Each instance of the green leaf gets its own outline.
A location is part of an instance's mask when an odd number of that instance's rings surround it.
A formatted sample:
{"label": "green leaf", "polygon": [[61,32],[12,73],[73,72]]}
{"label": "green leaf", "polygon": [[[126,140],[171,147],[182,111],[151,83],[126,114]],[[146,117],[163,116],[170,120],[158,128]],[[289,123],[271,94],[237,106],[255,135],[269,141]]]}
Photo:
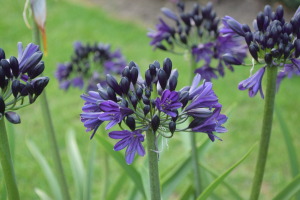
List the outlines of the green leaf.
{"label": "green leaf", "polygon": [[27,140],[26,143],[30,151],[39,164],[47,180],[51,190],[53,196],[55,200],[63,200],[62,194],[60,189],[59,184],[56,178],[47,161],[36,146],[31,140]]}
{"label": "green leaf", "polygon": [[105,138],[99,134],[95,134],[95,136],[94,137],[104,150],[115,160],[133,181],[135,183],[136,189],[138,189],[143,195],[145,198],[145,192],[143,186],[142,180],[140,175],[136,169],[132,166],[127,164],[125,161],[125,157],[119,152],[113,150],[113,145],[106,140],[106,138]]}
{"label": "green leaf", "polygon": [[231,172],[234,169],[249,155],[256,145],[257,143],[246,153],[246,155],[235,164],[226,171],[221,175],[212,183],[207,187],[197,199],[198,200],[206,200],[219,185]]}
{"label": "green leaf", "polygon": [[288,200],[293,197],[296,193],[300,191],[300,174],[297,176],[285,187],[272,199],[274,200]]}
{"label": "green leaf", "polygon": [[186,200],[190,198],[190,196],[194,194],[194,190],[192,185],[191,184],[187,186],[179,196],[178,200]]}
{"label": "green leaf", "polygon": [[52,200],[44,191],[38,188],[35,188],[35,191],[37,195],[38,195],[41,200]]}
{"label": "green leaf", "polygon": [[83,163],[77,143],[75,137],[75,133],[73,129],[70,129],[67,134],[66,143],[67,141],[67,151],[70,163],[73,176],[76,188],[77,198],[78,199],[84,199],[83,194],[84,194],[85,182],[86,181],[85,177],[85,171]]}
{"label": "green leaf", "polygon": [[140,172],[143,184],[146,197],[146,199],[151,199],[151,194],[149,189],[150,187],[149,169],[148,166],[148,158],[147,156],[139,170]]}
{"label": "green leaf", "polygon": [[123,185],[124,185],[127,178],[127,176],[125,172],[123,172],[119,178],[111,188],[109,192],[106,197],[107,200],[113,200],[117,199],[118,196]]}
{"label": "green leaf", "polygon": [[[228,183],[224,180],[222,183],[228,190],[231,194],[233,196],[237,199],[239,200],[243,200],[243,199],[235,189]],[[203,169],[204,169],[215,177],[216,177],[220,176],[210,167],[202,163],[199,163],[202,168]]]}
{"label": "green leaf", "polygon": [[94,168],[94,164],[96,148],[96,142],[94,139],[91,143],[91,148],[90,148],[88,164],[87,171],[86,181],[84,193],[84,198],[85,200],[89,200],[91,199],[92,189],[93,176]]}

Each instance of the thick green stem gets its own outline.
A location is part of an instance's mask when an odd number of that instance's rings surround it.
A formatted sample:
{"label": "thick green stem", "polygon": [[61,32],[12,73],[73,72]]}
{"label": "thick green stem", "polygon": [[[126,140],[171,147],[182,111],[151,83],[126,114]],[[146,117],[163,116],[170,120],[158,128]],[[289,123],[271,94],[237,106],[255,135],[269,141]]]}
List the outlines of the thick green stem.
{"label": "thick green stem", "polygon": [[[49,140],[49,142],[51,146],[52,157],[53,157],[56,173],[59,183],[60,186],[62,190],[63,196],[65,200],[69,200],[70,198],[67,183],[65,177],[61,160],[59,152],[55,134],[52,122],[49,108],[45,91],[43,91],[41,95],[39,97],[42,109],[42,113],[44,120],[46,130]],[[32,29],[32,35],[33,43],[40,46],[40,35],[39,30],[33,18]]]}
{"label": "thick green stem", "polygon": [[0,121],[0,161],[3,173],[6,186],[6,188],[9,200],[20,200],[16,179],[13,164],[10,149],[9,143],[6,130],[4,119],[4,116]]}
{"label": "thick green stem", "polygon": [[154,152],[156,149],[155,142],[156,138],[156,134],[150,130],[149,129],[146,133],[147,144],[148,162],[149,172],[150,184],[151,200],[159,200],[161,199],[160,194],[160,184],[159,179],[158,160],[158,154],[155,152]]}
{"label": "thick green stem", "polygon": [[[196,143],[196,137],[195,133],[191,132],[190,135],[191,148],[192,158],[193,167],[194,175],[194,180],[196,196],[197,198],[201,193],[201,185],[200,172],[199,170],[197,150]],[[190,73],[189,80],[190,84],[191,84],[195,75],[196,65],[195,58],[191,53],[190,68]],[[194,119],[190,118],[190,122]]]}
{"label": "thick green stem", "polygon": [[277,66],[268,66],[266,67],[267,79],[267,85],[265,99],[265,103],[263,119],[262,129],[260,141],[259,152],[256,165],[254,177],[252,186],[252,190],[250,198],[250,200],[257,200],[259,197],[260,192],[264,174],[265,166],[267,160],[267,156],[269,144],[271,133],[274,105],[276,88],[277,74]]}

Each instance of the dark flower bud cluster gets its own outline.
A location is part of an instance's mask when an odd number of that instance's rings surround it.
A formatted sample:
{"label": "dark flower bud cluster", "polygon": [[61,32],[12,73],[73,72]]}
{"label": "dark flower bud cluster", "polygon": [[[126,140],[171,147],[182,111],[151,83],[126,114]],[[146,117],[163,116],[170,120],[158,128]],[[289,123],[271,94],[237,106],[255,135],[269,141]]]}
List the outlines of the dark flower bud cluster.
{"label": "dark flower bud cluster", "polygon": [[[114,149],[118,151],[127,147],[126,154],[126,163],[131,164],[135,156],[136,151],[139,155],[144,156],[145,152],[142,143],[145,139],[141,132],[150,130],[160,136],[168,138],[172,138],[174,133],[182,131],[193,132],[202,132],[207,134],[212,141],[219,139],[213,132],[223,133],[227,131],[223,126],[227,119],[225,115],[220,114],[222,105],[218,103],[218,99],[212,88],[212,83],[204,81],[199,87],[201,76],[198,74],[196,75],[191,86],[187,86],[181,89],[177,88],[178,77],[179,75],[177,70],[173,68],[172,61],[167,57],[161,66],[158,61],[154,61],[145,72],[144,79],[142,76],[138,65],[132,61],[123,69],[121,78],[119,82],[112,76],[108,74],[106,78],[107,89],[103,88],[99,82],[98,86],[98,92],[89,90],[88,95],[83,94],[81,97],[85,102],[81,116],[81,120],[86,128],[86,131],[93,131],[91,138],[92,139],[98,128],[104,121],[109,121],[105,128],[107,130],[118,124],[122,130],[109,132],[109,136],[114,139],[122,139],[115,145]],[[181,129],[178,127],[190,118],[194,119],[190,125]],[[128,129],[123,129],[123,122]]]}
{"label": "dark flower bud cluster", "polygon": [[[227,34],[235,33],[245,38],[250,53],[256,62],[255,64],[265,64],[265,66],[257,71],[254,75],[239,84],[239,89],[244,90],[249,89],[249,96],[252,97],[256,95],[259,90],[263,99],[264,97],[261,86],[261,81],[265,71],[265,68],[275,66],[283,67],[278,74],[277,81],[277,90],[282,79],[290,73],[299,75],[300,69],[300,61],[298,58],[300,54],[300,6],[294,16],[289,22],[285,20],[283,7],[280,4],[274,12],[272,12],[271,7],[266,5],[263,12],[259,12],[256,18],[253,22],[253,30],[252,32],[248,25],[244,24],[242,25],[234,19],[228,16],[222,19],[225,26],[220,32]],[[233,54],[226,54],[222,56],[225,61],[234,65],[240,65],[242,64]]]}
{"label": "dark flower bud cluster", "polygon": [[[8,121],[14,124],[18,124],[22,122],[18,114],[14,112],[14,111],[27,106],[35,102],[38,96],[42,93],[44,89],[47,85],[49,81],[49,77],[37,77],[43,72],[45,67],[42,60],[43,53],[39,50],[39,46],[29,43],[24,51],[21,41],[18,44],[18,58],[12,56],[9,58],[6,57],[4,50],[0,47],[0,115],[0,121],[5,116]],[[26,100],[28,97],[28,101]]]}
{"label": "dark flower bud cluster", "polygon": [[[224,66],[227,66],[232,72],[233,70],[231,63],[224,62],[222,55],[226,53],[236,56],[238,60],[241,64],[246,56],[247,45],[242,45],[242,37],[237,37],[237,33],[231,34],[221,34],[218,28],[220,19],[216,17],[216,13],[213,9],[212,2],[207,3],[206,6],[201,6],[197,3],[195,3],[192,10],[188,12],[185,12],[184,5],[181,1],[177,5],[179,16],[169,9],[167,8],[162,8],[161,10],[163,14],[174,22],[174,26],[169,25],[160,17],[160,23],[156,25],[156,30],[152,30],[147,34],[152,40],[149,44],[154,46],[154,49],[158,48],[162,50],[177,54],[185,54],[186,52],[190,53],[193,58],[197,63],[202,60],[205,62],[203,66],[195,71],[208,81],[212,78],[217,78],[216,72],[218,72],[220,76],[224,76]],[[211,67],[211,60],[215,59],[219,61],[216,67]],[[183,52],[175,52],[175,49],[183,49]]]}
{"label": "dark flower bud cluster", "polygon": [[57,71],[55,72],[55,76],[59,82],[59,88],[66,90],[72,85],[81,89],[85,87],[87,91],[93,90],[97,90],[96,84],[99,83],[105,84],[105,74],[121,74],[122,71],[127,64],[125,59],[119,48],[113,52],[112,52],[109,44],[95,43],[92,47],[88,42],[85,46],[81,41],[76,41],[74,44],[74,52],[71,58],[71,61],[63,64],[59,62],[57,66]]}

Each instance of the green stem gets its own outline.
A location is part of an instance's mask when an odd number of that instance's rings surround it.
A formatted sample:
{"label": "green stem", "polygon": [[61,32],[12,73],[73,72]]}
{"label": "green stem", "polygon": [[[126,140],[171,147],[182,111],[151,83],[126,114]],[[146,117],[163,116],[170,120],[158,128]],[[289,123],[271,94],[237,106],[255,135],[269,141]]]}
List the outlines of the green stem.
{"label": "green stem", "polygon": [[0,161],[3,173],[6,186],[6,188],[9,200],[19,200],[20,198],[14,170],[11,154],[10,149],[9,143],[6,130],[4,119],[4,116],[0,121]]}
{"label": "green stem", "polygon": [[[49,140],[51,147],[56,173],[59,183],[60,186],[62,190],[63,196],[65,200],[69,200],[70,198],[67,183],[65,177],[61,160],[59,152],[55,134],[52,122],[49,108],[45,91],[43,91],[39,98],[40,100],[41,105],[42,109],[42,114],[44,119],[46,131],[48,135]],[[40,46],[40,34],[37,25],[33,18],[32,29],[32,35],[33,43]]]}
{"label": "green stem", "polygon": [[151,200],[159,200],[161,199],[160,194],[160,184],[159,180],[158,161],[158,156],[156,152],[153,151],[156,150],[155,142],[156,138],[156,134],[150,130],[149,130],[147,131],[146,132],[147,146],[148,158],[149,176],[150,180],[150,184]]}
{"label": "green stem", "polygon": [[[191,132],[190,135],[191,148],[192,158],[193,167],[194,175],[194,180],[196,196],[197,198],[201,193],[202,188],[201,185],[200,172],[198,163],[199,163],[198,159],[196,143],[196,137],[195,133]],[[191,84],[195,75],[196,65],[195,57],[191,54],[190,67],[190,75],[189,79],[190,83]],[[190,118],[190,122],[194,119]]]}
{"label": "green stem", "polygon": [[262,129],[258,156],[255,171],[252,187],[252,191],[251,193],[250,200],[257,200],[259,197],[260,192],[264,174],[265,166],[267,160],[267,156],[269,144],[271,133],[274,105],[276,88],[277,74],[277,66],[268,66],[266,67],[267,79],[267,86],[266,91],[264,111]]}

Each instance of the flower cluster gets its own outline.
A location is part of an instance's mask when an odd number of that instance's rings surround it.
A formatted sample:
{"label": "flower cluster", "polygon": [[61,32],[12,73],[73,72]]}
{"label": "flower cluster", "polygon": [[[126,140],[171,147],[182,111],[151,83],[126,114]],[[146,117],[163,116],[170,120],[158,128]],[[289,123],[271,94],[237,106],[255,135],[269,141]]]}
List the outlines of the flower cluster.
{"label": "flower cluster", "polygon": [[[207,134],[212,141],[219,139],[213,132],[223,133],[227,131],[223,126],[227,119],[225,115],[220,114],[222,105],[218,103],[218,99],[212,88],[212,83],[204,81],[199,87],[201,77],[198,73],[194,79],[191,86],[186,86],[181,89],[176,91],[177,82],[179,74],[177,70],[172,68],[172,63],[170,59],[166,58],[163,63],[163,68],[158,61],[154,61],[145,72],[145,81],[142,77],[138,65],[132,61],[126,66],[122,72],[122,77],[119,83],[109,73],[106,77],[107,88],[105,89],[98,83],[98,92],[94,91],[90,91],[87,96],[84,94],[80,96],[85,102],[81,116],[81,121],[83,122],[87,132],[93,130],[91,137],[92,139],[99,126],[105,121],[109,121],[105,128],[107,130],[118,124],[123,131],[113,131],[108,134],[112,139],[122,139],[115,145],[114,149],[118,151],[127,147],[126,152],[126,163],[131,164],[135,156],[136,151],[142,157],[145,153],[142,143],[144,140],[143,131],[151,130],[159,135],[167,138],[171,138],[175,132],[185,131],[188,132],[202,132]],[[177,129],[178,125],[186,121],[190,119],[191,123],[183,129]],[[122,123],[126,124],[130,130],[123,130]]]}
{"label": "flower cluster", "polygon": [[71,58],[71,62],[66,62],[65,64],[59,63],[57,66],[57,71],[55,72],[55,76],[58,80],[60,84],[60,88],[66,90],[72,85],[81,89],[85,86],[84,80],[88,79],[86,89],[88,91],[93,90],[97,90],[96,84],[99,83],[105,84],[105,77],[103,77],[103,74],[108,74],[112,73],[116,74],[120,74],[125,66],[127,65],[124,57],[121,53],[120,49],[118,49],[113,52],[111,52],[109,44],[95,43],[93,47],[88,44],[84,45],[79,41],[74,42],[74,54]]}
{"label": "flower cluster", "polygon": [[[203,66],[194,72],[201,74],[200,75],[209,82],[213,78],[218,78],[216,71],[221,75],[219,76],[224,76],[224,65],[228,67],[233,72],[233,68],[230,63],[225,62],[222,57],[223,54],[228,53],[236,56],[241,64],[246,56],[247,46],[241,44],[242,37],[239,37],[236,33],[232,34],[227,34],[225,35],[219,32],[218,26],[220,19],[216,17],[216,13],[212,8],[212,3],[210,2],[205,6],[201,6],[201,14],[200,11],[199,3],[195,3],[193,9],[189,12],[184,12],[184,5],[180,0],[177,6],[180,16],[179,18],[174,12],[167,8],[162,8],[161,10],[165,16],[176,22],[176,27],[169,25],[161,18],[159,19],[160,23],[156,25],[156,30],[151,30],[147,35],[153,40],[149,43],[155,47],[165,51],[169,51],[176,54],[175,49],[180,48],[186,50],[191,53],[196,62],[203,60],[204,62]],[[212,67],[211,60],[217,60],[217,67]]]}
{"label": "flower cluster", "polygon": [[[45,66],[43,61],[41,61],[43,54],[39,49],[39,46],[29,43],[23,52],[23,47],[21,41],[18,44],[18,58],[12,56],[7,60],[4,51],[1,47],[0,50],[0,115],[0,119],[5,116],[8,121],[14,124],[21,123],[20,116],[16,113],[12,111],[14,111],[27,106],[35,102],[38,96],[42,93],[44,89],[47,85],[49,81],[49,77],[38,77],[44,70]],[[24,98],[28,96],[28,103]]]}
{"label": "flower cluster", "polygon": [[[266,67],[270,67],[275,66],[282,67],[279,72],[277,78],[277,88],[278,90],[281,80],[286,76],[291,77],[293,73],[300,76],[300,60],[298,58],[300,54],[300,6],[290,21],[291,22],[285,22],[284,15],[284,11],[281,5],[277,7],[276,12],[272,12],[270,6],[266,5],[263,12],[258,13],[257,18],[253,22],[254,31],[252,32],[249,26],[245,24],[242,25],[234,19],[228,16],[222,19],[225,26],[221,31],[224,34],[229,34],[236,33],[243,37],[244,37],[249,49],[250,53],[257,64],[264,64],[265,66],[261,68],[249,78],[239,83],[239,90],[249,90],[249,96],[254,97],[260,90],[261,97],[264,98],[262,90],[261,83]],[[240,65],[242,64],[233,54],[225,54],[223,57],[226,62],[236,65]]]}

